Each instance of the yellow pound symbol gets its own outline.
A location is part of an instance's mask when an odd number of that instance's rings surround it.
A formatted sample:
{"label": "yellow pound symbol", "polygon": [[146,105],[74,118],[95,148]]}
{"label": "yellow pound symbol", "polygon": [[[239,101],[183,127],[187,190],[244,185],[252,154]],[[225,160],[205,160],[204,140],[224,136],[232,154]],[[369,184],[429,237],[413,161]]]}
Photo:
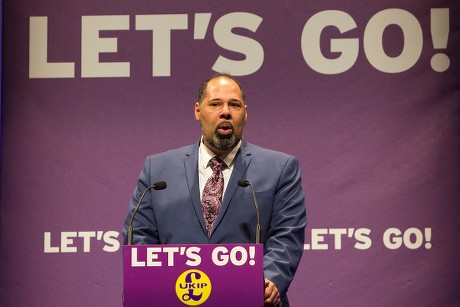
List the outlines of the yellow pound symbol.
{"label": "yellow pound symbol", "polygon": [[212,287],[211,282],[209,278],[203,271],[191,269],[184,272],[179,276],[176,282],[176,294],[180,301],[187,305],[192,306],[197,306],[203,304],[209,297],[211,293]]}

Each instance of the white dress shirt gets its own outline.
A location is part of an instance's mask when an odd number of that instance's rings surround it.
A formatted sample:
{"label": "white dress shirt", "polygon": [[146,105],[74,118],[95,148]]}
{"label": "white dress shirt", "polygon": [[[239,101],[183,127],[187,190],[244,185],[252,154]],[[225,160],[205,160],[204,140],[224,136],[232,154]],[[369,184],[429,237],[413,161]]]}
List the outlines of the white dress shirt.
{"label": "white dress shirt", "polygon": [[[200,142],[198,157],[199,186],[200,188],[200,200],[207,181],[212,174],[212,169],[209,162],[215,155],[211,150],[204,145],[203,141]],[[232,172],[234,164],[234,159],[241,145],[242,141],[240,140],[238,143],[227,156],[223,159],[224,163],[222,172],[224,177],[224,184],[223,195],[225,195],[226,188]]]}

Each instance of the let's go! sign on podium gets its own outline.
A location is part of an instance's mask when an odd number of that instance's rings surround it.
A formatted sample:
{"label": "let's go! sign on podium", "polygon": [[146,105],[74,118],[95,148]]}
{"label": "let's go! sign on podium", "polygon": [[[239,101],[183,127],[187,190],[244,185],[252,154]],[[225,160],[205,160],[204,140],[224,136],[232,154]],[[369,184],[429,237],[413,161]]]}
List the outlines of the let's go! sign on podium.
{"label": "let's go! sign on podium", "polygon": [[263,293],[264,289],[263,270],[263,244],[227,244],[221,245],[207,244],[193,245],[124,245],[124,307],[165,306],[171,307],[196,306],[239,306],[246,307],[263,306]]}

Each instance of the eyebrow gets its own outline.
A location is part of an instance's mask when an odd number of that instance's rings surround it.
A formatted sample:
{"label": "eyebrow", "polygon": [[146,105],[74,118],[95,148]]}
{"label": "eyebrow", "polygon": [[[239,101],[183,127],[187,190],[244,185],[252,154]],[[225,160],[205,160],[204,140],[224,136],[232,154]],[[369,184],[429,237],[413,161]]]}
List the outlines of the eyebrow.
{"label": "eyebrow", "polygon": [[[239,99],[231,99],[228,101],[233,102],[238,102],[243,103],[243,101]],[[214,99],[210,99],[209,102],[216,101],[221,101],[224,99],[218,98],[212,98]]]}

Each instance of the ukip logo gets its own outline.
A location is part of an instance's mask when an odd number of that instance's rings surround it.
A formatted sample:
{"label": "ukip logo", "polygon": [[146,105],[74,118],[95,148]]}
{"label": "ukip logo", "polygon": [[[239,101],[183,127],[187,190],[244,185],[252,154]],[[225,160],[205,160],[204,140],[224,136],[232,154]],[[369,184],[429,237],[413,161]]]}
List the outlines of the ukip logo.
{"label": "ukip logo", "polygon": [[176,294],[180,301],[186,305],[193,306],[197,306],[203,304],[209,297],[211,293],[212,287],[211,282],[208,276],[203,272],[199,270],[194,269],[183,272],[176,281]]}

